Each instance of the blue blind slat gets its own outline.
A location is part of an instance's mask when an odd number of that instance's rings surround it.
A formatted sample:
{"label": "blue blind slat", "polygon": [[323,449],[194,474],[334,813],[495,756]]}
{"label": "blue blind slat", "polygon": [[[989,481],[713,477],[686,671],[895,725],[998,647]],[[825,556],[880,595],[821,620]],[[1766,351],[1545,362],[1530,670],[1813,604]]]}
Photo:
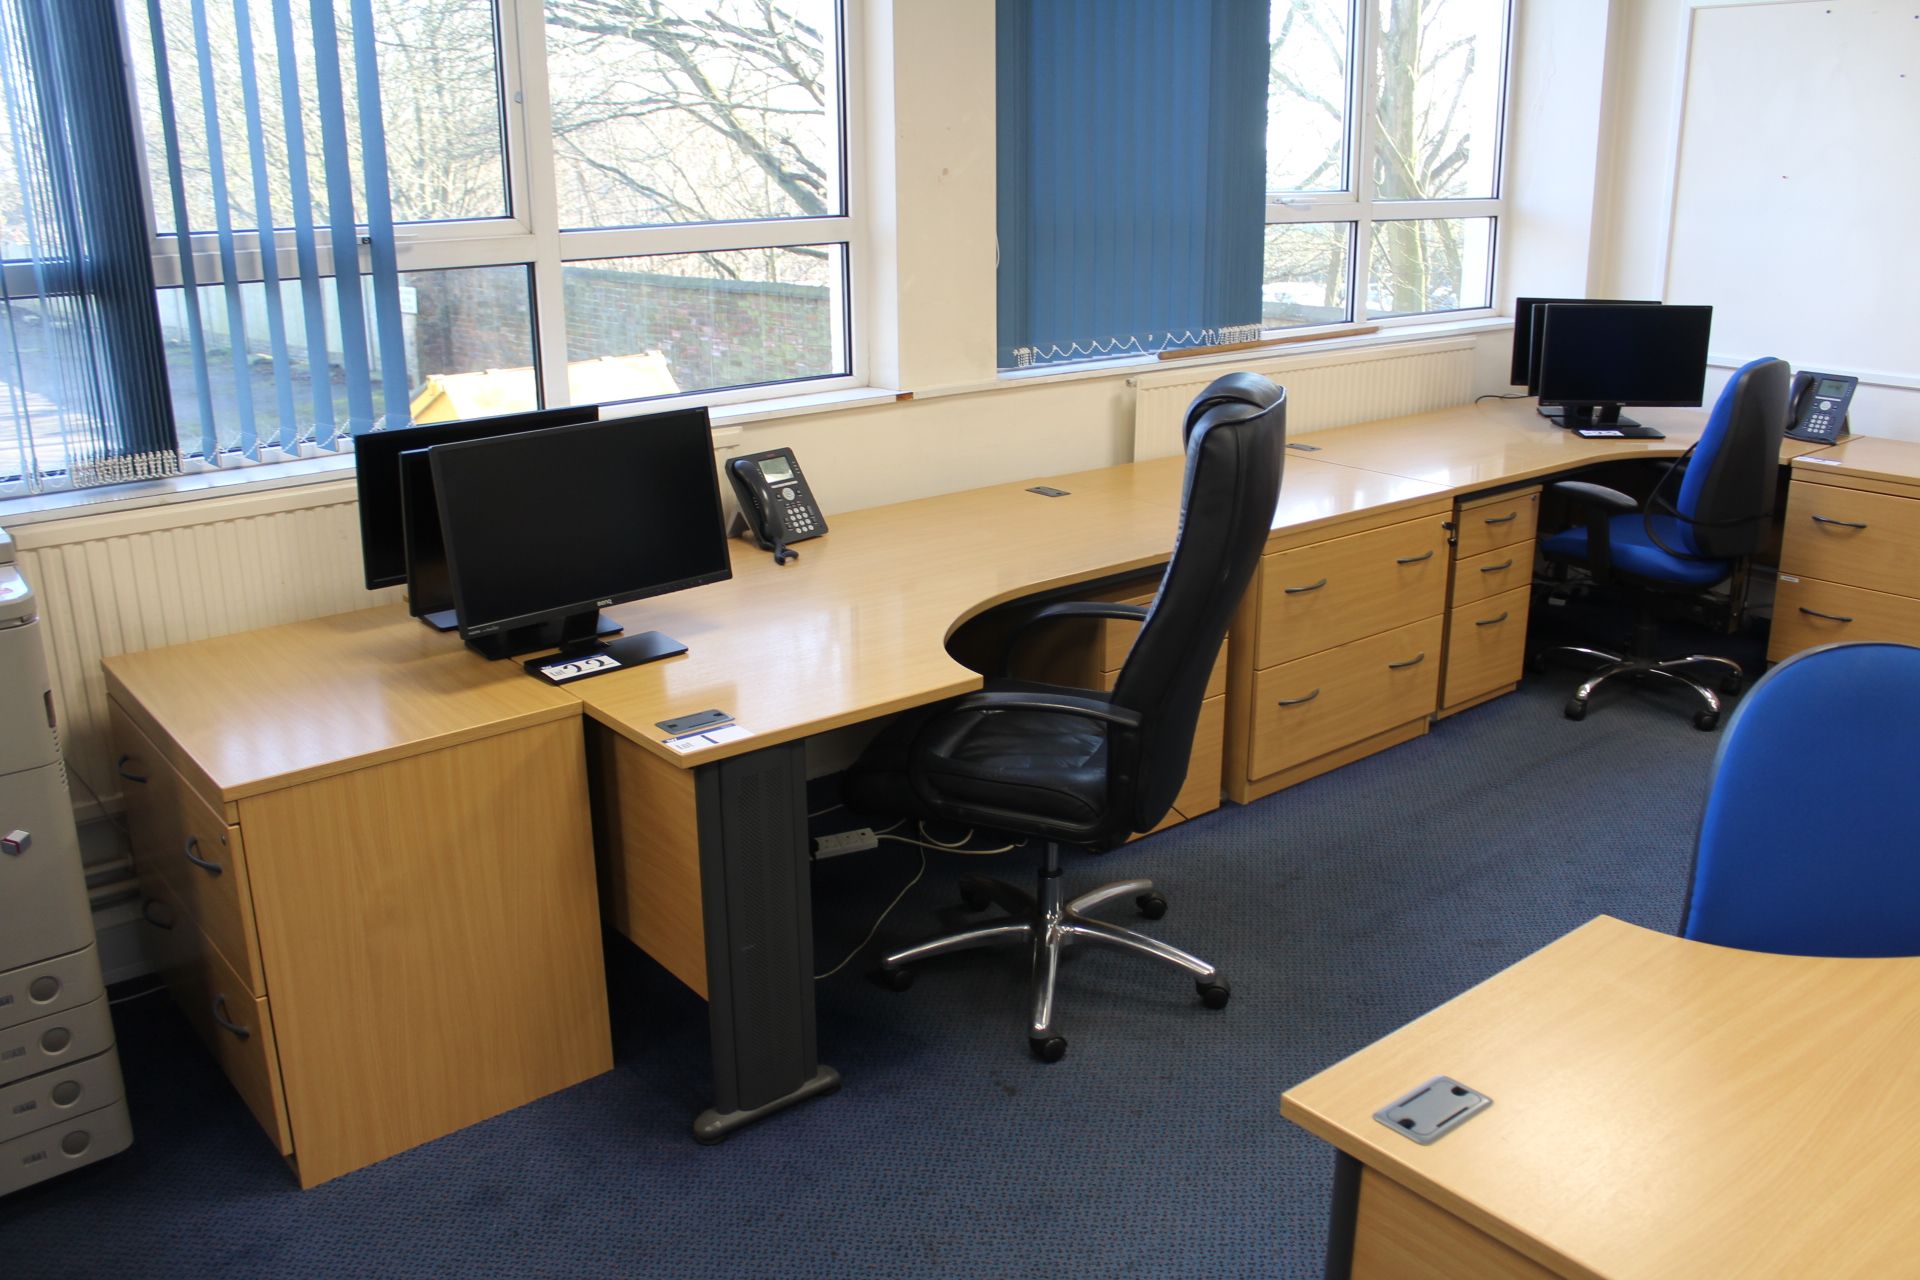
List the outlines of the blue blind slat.
{"label": "blue blind slat", "polygon": [[322,447],[334,447],[337,433],[331,379],[316,372],[326,366],[325,340],[319,340],[320,360],[314,360],[314,335],[327,333],[314,221],[304,119],[301,105],[291,0],[274,0],[273,14],[281,90],[281,102],[304,325],[308,343],[309,380],[314,412],[314,440]]}
{"label": "blue blind slat", "polygon": [[329,211],[329,233],[335,269],[335,294],[342,341],[350,433],[360,434],[372,429],[374,419],[369,356],[358,271],[358,237],[353,198],[338,35],[332,0],[310,0],[315,58],[315,75],[322,132],[324,177]]}
{"label": "blue blind slat", "polygon": [[[187,202],[170,67],[170,61],[161,0],[148,0],[149,21],[154,47],[157,104],[160,111],[174,225],[183,240],[192,224]],[[218,452],[218,436],[203,320],[199,308],[197,274],[192,253],[183,251],[179,257],[187,329],[201,435],[201,454],[211,458]]]}
{"label": "blue blind slat", "polygon": [[[240,63],[243,104],[248,128],[248,149],[255,201],[255,224],[261,238],[262,290],[273,366],[276,411],[279,421],[277,441],[283,449],[291,451],[298,441],[285,317],[283,313],[278,265],[278,238],[275,232],[251,22],[249,0],[234,0],[236,40]],[[257,446],[248,456],[257,457]]]}
{"label": "blue blind slat", "polygon": [[1016,365],[1238,340],[1258,333],[1263,239],[1267,4],[1260,0],[997,0],[1001,364]]}
{"label": "blue blind slat", "polygon": [[410,389],[399,300],[397,260],[371,0],[353,0],[354,41],[368,215],[370,251],[381,368],[384,414],[382,426],[405,425],[410,419]]}
{"label": "blue blind slat", "polygon": [[248,457],[258,459],[258,447],[248,354],[248,328],[238,269],[223,150],[213,58],[204,0],[192,0],[191,12],[199,74],[219,256],[222,270],[222,288],[228,320],[228,346],[233,368],[235,402],[239,421],[239,449]]}

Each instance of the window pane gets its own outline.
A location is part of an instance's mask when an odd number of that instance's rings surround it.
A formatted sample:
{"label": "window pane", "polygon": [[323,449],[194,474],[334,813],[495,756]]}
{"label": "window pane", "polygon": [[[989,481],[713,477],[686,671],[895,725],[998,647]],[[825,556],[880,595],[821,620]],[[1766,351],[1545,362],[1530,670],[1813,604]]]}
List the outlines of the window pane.
{"label": "window pane", "polygon": [[847,374],[844,313],[844,246],[838,244],[573,262],[563,267],[571,402],[592,403]]}
{"label": "window pane", "polygon": [[525,265],[402,273],[402,307],[406,314],[413,422],[434,422],[539,408],[530,302],[530,270]]}
{"label": "window pane", "polygon": [[[433,421],[537,407],[528,267],[518,265],[401,274],[401,301],[414,421]],[[336,429],[344,429],[347,413],[339,314],[332,280],[326,280],[321,291],[325,333],[320,339],[310,337],[298,281],[283,281],[279,289],[298,442],[311,441],[315,434],[314,373],[323,358]],[[229,320],[223,292],[217,286],[198,290],[219,450],[238,449],[243,435]],[[168,287],[157,292],[178,434],[185,453],[196,456],[202,452],[201,414],[188,332],[186,291]],[[260,443],[271,445],[280,439],[275,361],[269,335],[266,286],[256,282],[241,286],[248,385]],[[369,332],[369,351],[376,404],[382,387],[378,344]],[[362,280],[364,315],[373,316],[372,281]]]}
{"label": "window pane", "polygon": [[1262,319],[1266,328],[1283,328],[1343,322],[1352,317],[1347,298],[1351,264],[1352,223],[1302,224],[1273,224],[1266,227]]}
{"label": "window pane", "polygon": [[717,0],[699,5],[663,6],[652,0],[545,0],[547,47],[559,213],[562,227],[581,228],[840,214],[844,208],[840,160],[841,100],[837,6],[832,0]]}
{"label": "window pane", "polygon": [[1373,226],[1367,307],[1372,315],[1399,315],[1489,307],[1494,218],[1377,221]]}
{"label": "window pane", "polygon": [[1493,198],[1503,89],[1507,12],[1506,0],[1457,0],[1437,4],[1427,0],[1377,0],[1379,19],[1377,124],[1374,163],[1378,199]]}
{"label": "window pane", "polygon": [[1270,13],[1270,64],[1267,118],[1267,189],[1271,192],[1341,191],[1347,189],[1347,118],[1351,0],[1274,0]]}
{"label": "window pane", "polygon": [[[508,214],[497,45],[492,0],[372,0],[394,215],[399,222],[498,217]],[[189,217],[195,232],[216,229],[208,130],[195,39],[192,0],[160,0]],[[231,224],[237,229],[258,228],[235,10],[229,2],[205,4],[215,97]],[[251,36],[270,206],[275,227],[291,227],[294,220],[273,0],[244,0]],[[175,231],[151,29],[144,0],[126,5],[156,223],[162,233]],[[293,42],[314,219],[323,225],[329,217],[320,146],[322,124],[315,73],[310,5],[289,6]],[[354,86],[352,7],[335,6],[356,221],[366,221],[358,99]]]}

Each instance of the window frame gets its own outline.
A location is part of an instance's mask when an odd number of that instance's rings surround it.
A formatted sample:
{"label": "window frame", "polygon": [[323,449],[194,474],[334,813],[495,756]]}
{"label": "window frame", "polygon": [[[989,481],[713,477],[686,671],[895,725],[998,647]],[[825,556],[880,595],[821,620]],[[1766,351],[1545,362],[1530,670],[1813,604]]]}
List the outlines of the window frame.
{"label": "window frame", "polygon": [[[858,141],[866,136],[860,0],[834,0],[837,32],[838,149],[843,212],[833,215],[563,230],[559,220],[543,0],[492,0],[498,54],[507,213],[495,218],[395,223],[395,250],[399,273],[486,267],[526,267],[529,280],[529,317],[540,407],[570,404],[564,271],[573,261],[806,245],[842,245],[842,279],[831,293],[830,325],[833,360],[843,373],[600,403],[666,409],[690,405],[723,405],[865,388],[868,380],[869,246],[866,189]],[[146,0],[121,0],[121,18],[127,38],[126,97],[139,139],[156,289],[181,287],[181,236],[158,230],[134,58],[151,55],[134,41],[126,10]],[[224,284],[217,234],[197,232],[186,238],[199,287]],[[237,283],[262,283],[262,238],[256,230],[235,233]],[[283,227],[276,259],[282,279],[298,277],[296,250]],[[233,450],[207,460],[182,448],[191,467],[252,464]],[[321,276],[332,277],[335,255],[324,234],[315,245]],[[363,274],[372,267],[364,222],[358,254]],[[287,454],[262,441],[260,462],[287,461]],[[333,454],[303,441],[298,457]]]}
{"label": "window frame", "polygon": [[[1502,223],[1507,214],[1506,165],[1515,81],[1514,64],[1519,0],[1504,0],[1502,82],[1497,96],[1496,141],[1491,196],[1417,201],[1379,198],[1372,189],[1378,125],[1376,50],[1380,40],[1380,6],[1377,0],[1348,0],[1349,69],[1346,106],[1345,137],[1348,165],[1346,190],[1323,192],[1266,192],[1265,226],[1346,223],[1350,228],[1347,278],[1348,318],[1339,322],[1263,329],[1264,337],[1293,337],[1371,324],[1386,328],[1499,315]],[[1488,306],[1403,313],[1369,315],[1367,301],[1375,222],[1489,219],[1487,284]]]}

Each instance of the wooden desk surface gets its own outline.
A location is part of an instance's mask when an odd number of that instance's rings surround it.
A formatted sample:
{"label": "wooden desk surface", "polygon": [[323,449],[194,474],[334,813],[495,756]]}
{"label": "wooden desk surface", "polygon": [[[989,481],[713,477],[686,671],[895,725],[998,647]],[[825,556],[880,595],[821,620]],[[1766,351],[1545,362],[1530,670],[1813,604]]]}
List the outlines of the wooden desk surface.
{"label": "wooden desk surface", "polygon": [[[1698,439],[1709,415],[1705,409],[1632,409],[1629,415],[1666,433],[1666,440],[1586,440],[1539,417],[1532,401],[1494,401],[1299,435],[1296,441],[1318,447],[1310,456],[1319,461],[1422,480],[1451,493],[1522,482],[1612,460],[1677,457]],[[1820,445],[1788,440],[1782,445],[1782,461],[1822,449]]]}
{"label": "wooden desk surface", "polygon": [[1793,464],[1796,475],[1804,474],[1811,478],[1839,475],[1920,487],[1920,442],[1853,436],[1810,457],[1797,458]]}
{"label": "wooden desk surface", "polygon": [[[1304,1128],[1553,1270],[1579,1277],[1786,1276],[1912,1275],[1920,1223],[1920,1133],[1911,1121],[1920,1075],[1920,959],[1814,959],[1735,951],[1682,940],[1602,917],[1286,1093],[1281,1112]],[[1419,1146],[1371,1118],[1375,1110],[1438,1073],[1450,1075],[1491,1096],[1494,1105],[1430,1147]]]}
{"label": "wooden desk surface", "polygon": [[[1165,563],[1174,542],[1184,459],[1170,458],[963,492],[828,517],[827,537],[799,544],[800,559],[782,568],[744,542],[733,543],[734,579],[613,609],[630,630],[660,629],[690,646],[684,656],[581,682],[574,689],[590,716],[679,765],[691,766],[957,695],[980,687],[981,677],[949,657],[944,643],[956,627],[994,605],[1047,590]],[[1422,482],[1356,471],[1289,453],[1273,528],[1303,529],[1432,501],[1439,490]],[[728,711],[753,737],[684,756],[662,747],[658,721],[711,708]],[[1038,483],[1066,489],[1070,496],[1050,499],[1026,491]]]}
{"label": "wooden desk surface", "polygon": [[185,753],[171,762],[209,798],[229,801],[529,725],[579,715],[577,698],[526,676],[516,663],[490,663],[465,650],[457,635],[435,633],[394,605],[107,658],[104,663],[110,694],[156,743]]}

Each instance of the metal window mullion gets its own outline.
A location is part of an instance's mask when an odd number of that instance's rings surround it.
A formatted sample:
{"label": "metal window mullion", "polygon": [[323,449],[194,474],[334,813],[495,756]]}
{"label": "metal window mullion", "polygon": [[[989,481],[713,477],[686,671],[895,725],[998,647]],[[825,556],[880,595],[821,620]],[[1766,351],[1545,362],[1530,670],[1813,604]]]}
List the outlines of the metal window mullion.
{"label": "metal window mullion", "polygon": [[1266,220],[1268,224],[1349,222],[1360,216],[1362,211],[1361,204],[1350,197],[1332,201],[1268,202]]}
{"label": "metal window mullion", "polygon": [[840,216],[797,219],[779,219],[634,228],[565,230],[559,233],[560,257],[568,261],[600,258],[772,248],[846,242],[853,237],[852,217]]}
{"label": "metal window mullion", "polygon": [[1374,0],[1356,0],[1359,11],[1354,27],[1359,37],[1355,73],[1351,78],[1354,96],[1353,119],[1356,131],[1356,168],[1352,184],[1356,199],[1352,260],[1351,313],[1354,322],[1366,321],[1375,197],[1374,159],[1377,142],[1377,51],[1380,39],[1379,6]]}
{"label": "metal window mullion", "polygon": [[1369,211],[1369,216],[1380,221],[1455,219],[1496,217],[1501,213],[1500,201],[1492,199],[1457,199],[1422,201],[1375,201]]}
{"label": "metal window mullion", "polygon": [[867,255],[867,241],[862,231],[871,187],[863,178],[867,168],[855,160],[856,154],[864,154],[866,79],[855,70],[866,67],[862,0],[842,0],[838,15],[839,42],[836,78],[839,89],[842,200],[845,228],[841,288],[830,292],[834,346],[845,344],[844,358],[834,367],[845,368],[855,385],[865,385],[868,368],[863,320],[869,311],[872,264]]}
{"label": "metal window mullion", "polygon": [[541,404],[552,407],[569,403],[567,333],[549,79],[547,72],[544,5],[539,0],[502,0],[502,28],[513,33],[504,43],[513,49],[518,101],[508,102],[509,112],[519,114],[520,156],[509,164],[510,179],[523,184],[510,194],[513,212],[528,225],[530,254],[521,260],[532,262],[532,299]]}

